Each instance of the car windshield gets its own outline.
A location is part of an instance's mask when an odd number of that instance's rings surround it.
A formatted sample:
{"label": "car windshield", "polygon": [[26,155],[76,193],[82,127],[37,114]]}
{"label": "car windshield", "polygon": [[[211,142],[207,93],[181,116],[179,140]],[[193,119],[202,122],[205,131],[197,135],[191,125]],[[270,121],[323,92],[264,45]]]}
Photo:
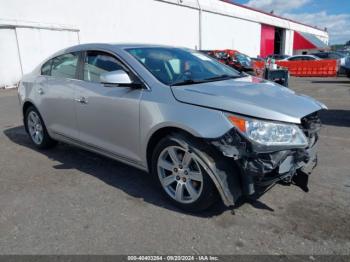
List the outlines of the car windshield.
{"label": "car windshield", "polygon": [[186,49],[161,47],[147,47],[143,48],[137,48],[127,49],[128,52],[137,59],[140,63],[144,65],[148,71],[152,73],[158,80],[167,85],[174,85],[193,84],[206,82],[223,80],[232,78],[243,77],[240,73],[233,69],[200,52]]}
{"label": "car windshield", "polygon": [[330,57],[331,56],[335,58],[342,58],[346,56],[346,55],[339,52],[333,52],[335,53],[330,53]]}
{"label": "car windshield", "polygon": [[215,57],[219,58],[217,59],[222,59],[223,60],[228,59],[229,55],[225,52],[216,52],[215,55]]}
{"label": "car windshield", "polygon": [[321,52],[321,53],[312,54],[320,58],[324,58],[339,59],[345,57],[345,55],[338,52],[334,52],[326,53]]}
{"label": "car windshield", "polygon": [[336,52],[339,53],[345,56],[349,56],[350,55],[350,51],[342,50]]}
{"label": "car windshield", "polygon": [[241,53],[236,53],[236,58],[240,64],[247,66],[250,66],[251,64],[251,58],[246,55],[245,55]]}

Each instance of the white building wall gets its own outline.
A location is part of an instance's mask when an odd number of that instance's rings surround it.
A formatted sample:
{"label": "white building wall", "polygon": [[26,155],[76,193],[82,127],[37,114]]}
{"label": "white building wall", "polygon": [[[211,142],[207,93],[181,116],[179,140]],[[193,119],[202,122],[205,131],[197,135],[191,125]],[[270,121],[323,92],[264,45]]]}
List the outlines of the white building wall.
{"label": "white building wall", "polygon": [[210,10],[211,12],[223,14],[233,17],[240,18],[242,19],[259,23],[287,29],[313,34],[319,37],[324,39],[328,39],[328,34],[326,31],[309,26],[294,22],[278,17],[267,14],[261,12],[248,9],[247,8],[231,4],[223,1],[213,0],[199,0],[201,6],[203,10]]}
{"label": "white building wall", "polygon": [[74,45],[79,44],[78,32],[62,30],[52,30],[32,28],[16,28],[17,35],[23,72],[24,74],[28,73],[46,58],[51,55],[58,50]]}
{"label": "white building wall", "polygon": [[[182,6],[158,1],[148,0],[135,0],[121,1],[105,0],[119,3],[117,12],[118,20],[114,27],[110,29],[110,34],[114,36],[112,41],[123,42],[137,42],[154,43],[181,46],[192,48],[198,48],[199,42],[199,10],[196,8]],[[105,22],[101,21],[99,26],[103,26]],[[186,1],[190,6],[194,2]],[[98,41],[96,38],[92,41]],[[114,19],[114,16],[109,19]]]}
{"label": "white building wall", "polygon": [[234,49],[253,57],[256,57],[260,52],[261,24],[239,19],[237,19],[227,16],[215,14],[203,11],[202,16],[202,49],[206,50],[215,49]]}
{"label": "white building wall", "polygon": [[42,28],[32,23],[27,24],[9,23],[5,24],[3,19],[0,23],[0,87],[12,87],[19,81],[22,75],[30,72],[41,62],[56,51],[79,43],[78,31],[59,28],[48,27]]}
{"label": "white building wall", "polygon": [[195,48],[199,42],[199,9],[221,16],[226,15],[228,20],[238,18],[255,23],[266,24],[292,30],[314,34],[327,41],[329,35],[325,31],[259,12],[217,0],[98,0],[37,0],[33,1],[23,0],[0,0],[0,19],[8,19],[20,21],[32,21],[47,24],[71,25],[79,29],[82,43],[100,41],[98,42],[128,41],[160,43],[173,45],[175,40],[177,45]]}
{"label": "white building wall", "polygon": [[[45,24],[57,24],[71,26],[80,30],[80,39],[81,43],[95,42],[138,42],[157,43],[184,46],[194,48],[198,46],[199,34],[199,29],[198,8],[191,7],[195,1],[183,1],[188,7],[172,4],[167,2],[151,0],[73,0],[37,0],[33,1],[19,0],[0,0],[0,18],[24,21],[30,21],[39,22]],[[169,2],[177,3],[177,0]]]}
{"label": "white building wall", "polygon": [[[1,61],[0,67],[5,67],[9,63],[13,63],[12,70],[6,70],[7,81],[4,77],[0,77],[0,87],[6,84],[18,82],[22,74],[17,65],[21,61],[24,74],[29,72],[43,60],[53,53],[66,47],[80,43],[99,42],[139,42],[163,44],[182,46],[193,48],[198,48],[199,42],[199,12],[196,0],[185,0],[184,4],[189,6],[182,6],[160,1],[148,0],[76,0],[72,1],[68,0],[37,0],[29,2],[25,0],[0,0],[0,27],[9,26],[16,28],[20,54],[16,61],[12,57]],[[16,42],[9,44],[0,44],[0,53],[7,53],[9,46],[17,48]],[[1,74],[6,74],[3,69]],[[175,0],[174,3],[179,3]]]}
{"label": "white building wall", "polygon": [[295,31],[286,29],[284,32],[283,52],[283,54],[289,55],[293,55],[293,50],[294,36],[294,32]]}
{"label": "white building wall", "polygon": [[[75,0],[10,0],[0,0],[0,30],[8,25],[13,26],[18,34],[18,46],[24,72],[28,72],[45,57],[52,53],[69,45],[80,43],[97,42],[139,42],[183,46],[191,48],[213,49],[224,48],[237,49],[251,56],[256,56],[260,54],[260,46],[261,24],[267,24],[287,29],[286,38],[284,49],[287,54],[291,54],[293,31],[307,32],[315,35],[327,42],[329,33],[310,27],[227,3],[217,0]],[[18,65],[19,61],[13,59],[13,75],[7,78],[19,79]],[[8,48],[12,48],[12,56],[15,56],[13,46],[9,47],[7,43],[0,43],[0,54],[10,52]],[[0,87],[3,81],[3,76],[0,80]],[[7,64],[10,60],[1,63]],[[14,37],[7,36],[10,40]],[[4,32],[1,37],[5,37]]]}

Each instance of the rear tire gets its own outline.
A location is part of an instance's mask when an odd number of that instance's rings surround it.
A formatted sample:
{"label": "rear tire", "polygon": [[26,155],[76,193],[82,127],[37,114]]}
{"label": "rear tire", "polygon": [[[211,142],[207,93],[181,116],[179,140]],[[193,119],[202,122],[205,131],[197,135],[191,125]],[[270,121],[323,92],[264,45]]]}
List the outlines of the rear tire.
{"label": "rear tire", "polygon": [[25,117],[24,122],[26,126],[26,129],[32,142],[34,146],[40,149],[47,149],[52,147],[56,145],[58,143],[50,137],[47,131],[46,127],[42,118],[40,114],[36,108],[32,106],[31,106],[26,110],[25,115]]}
{"label": "rear tire", "polygon": [[218,192],[212,180],[201,164],[200,156],[190,149],[200,150],[198,144],[191,138],[174,134],[166,137],[159,141],[153,152],[151,163],[151,172],[157,184],[166,197],[175,205],[180,208],[187,211],[194,212],[205,210],[214,204],[218,199]]}

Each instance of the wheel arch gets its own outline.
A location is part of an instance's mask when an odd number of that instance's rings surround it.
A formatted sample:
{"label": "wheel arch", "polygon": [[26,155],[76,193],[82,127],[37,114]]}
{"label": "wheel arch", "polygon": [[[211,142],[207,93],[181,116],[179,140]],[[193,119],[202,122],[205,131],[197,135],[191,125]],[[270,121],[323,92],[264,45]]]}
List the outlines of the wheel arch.
{"label": "wheel arch", "polygon": [[37,110],[38,110],[37,108],[32,101],[28,100],[24,102],[22,108],[23,121],[26,132],[28,132],[28,128],[25,120],[25,115],[29,107],[33,107]]}
{"label": "wheel arch", "polygon": [[25,101],[22,107],[22,112],[23,116],[24,116],[27,110],[30,106],[32,106],[37,109],[33,102],[29,101]]}
{"label": "wheel arch", "polygon": [[148,141],[146,149],[146,155],[147,167],[149,171],[150,169],[152,156],[154,149],[156,146],[158,141],[167,136],[168,135],[175,133],[180,134],[194,138],[199,138],[196,135],[184,129],[178,127],[170,126],[165,126],[167,127],[162,127],[153,132]]}
{"label": "wheel arch", "polygon": [[[196,152],[200,157],[203,166],[205,166],[207,171],[217,190],[222,200],[226,206],[233,206],[235,201],[241,193],[240,184],[236,180],[235,182],[234,195],[231,191],[226,179],[222,177],[221,171],[218,170],[215,164],[211,163],[208,159],[205,154],[202,154],[200,150],[196,150]],[[172,134],[176,134],[175,138],[181,145],[181,137],[188,137],[194,139],[199,143],[204,142],[205,144],[205,139],[197,136],[183,129],[176,127],[164,127],[159,129],[153,133],[148,141],[147,148],[146,156],[147,162],[147,167],[150,172],[151,170],[151,164],[153,151],[156,146],[158,141],[168,135]],[[237,176],[233,176],[233,179],[237,179]],[[220,154],[219,152],[216,153]]]}

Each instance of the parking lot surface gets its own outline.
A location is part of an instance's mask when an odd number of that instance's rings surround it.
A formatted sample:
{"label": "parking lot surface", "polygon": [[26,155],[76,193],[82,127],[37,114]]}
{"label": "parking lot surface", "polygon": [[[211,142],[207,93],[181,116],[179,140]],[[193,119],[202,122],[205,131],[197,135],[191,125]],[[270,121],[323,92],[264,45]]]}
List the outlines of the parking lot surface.
{"label": "parking lot surface", "polygon": [[319,151],[319,165],[311,176],[308,194],[295,186],[275,186],[258,200],[243,204],[235,210],[234,216],[222,204],[202,214],[186,214],[170,205],[155,188],[146,173],[112,160],[63,144],[49,151],[39,151],[33,148],[24,130],[15,90],[0,90],[0,254],[222,254],[350,254],[350,81],[346,78],[291,78],[290,88],[320,100],[330,108],[322,114],[323,127]]}

